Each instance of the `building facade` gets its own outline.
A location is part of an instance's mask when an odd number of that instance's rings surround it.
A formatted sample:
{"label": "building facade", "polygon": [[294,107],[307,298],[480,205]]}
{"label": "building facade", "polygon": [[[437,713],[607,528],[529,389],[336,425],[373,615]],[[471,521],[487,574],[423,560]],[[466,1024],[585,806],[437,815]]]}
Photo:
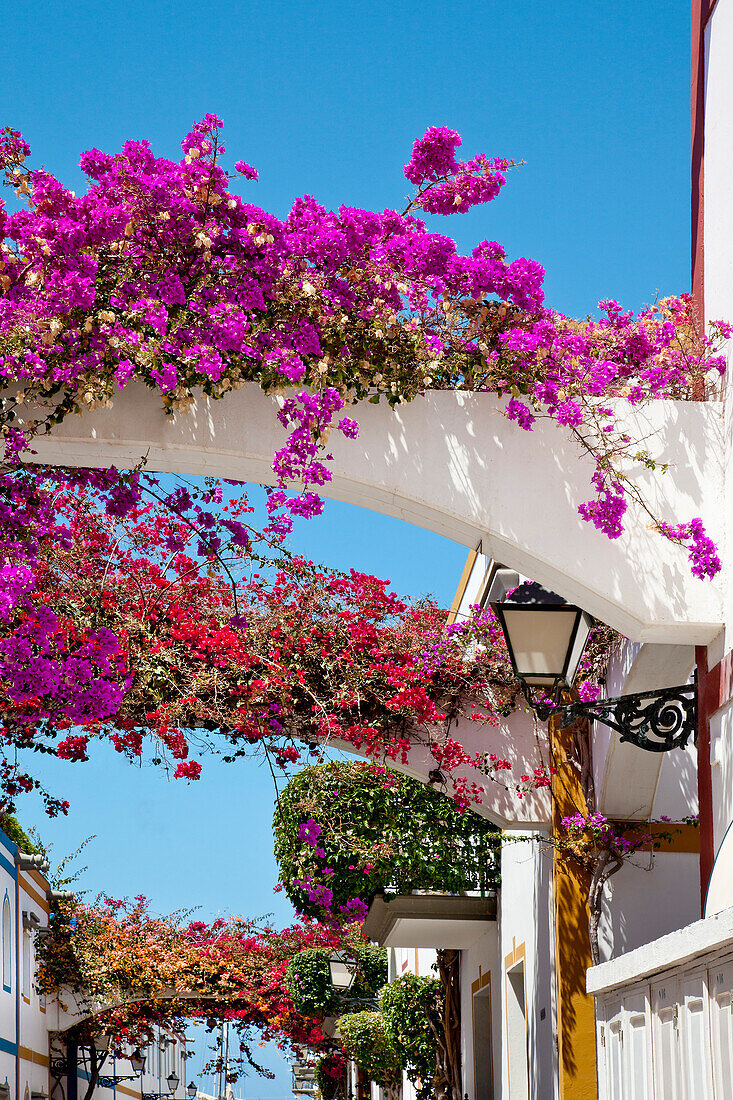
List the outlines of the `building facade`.
{"label": "building facade", "polygon": [[[0,1100],[84,1100],[88,1089],[91,1068],[87,1051],[65,1042],[63,1033],[72,1021],[64,1006],[38,993],[35,986],[36,940],[49,925],[49,884],[40,869],[41,857],[24,853],[0,830],[0,942],[2,946],[2,988],[0,992]],[[144,1051],[145,1067],[142,1075],[134,1072],[128,1060],[117,1060],[108,1055],[100,1071],[100,1082],[93,1094],[95,1100],[158,1100],[162,1097],[180,1098],[185,1094],[187,1049],[185,1041],[156,1029],[155,1037]],[[170,1088],[175,1077],[179,1080],[174,1090]]]}

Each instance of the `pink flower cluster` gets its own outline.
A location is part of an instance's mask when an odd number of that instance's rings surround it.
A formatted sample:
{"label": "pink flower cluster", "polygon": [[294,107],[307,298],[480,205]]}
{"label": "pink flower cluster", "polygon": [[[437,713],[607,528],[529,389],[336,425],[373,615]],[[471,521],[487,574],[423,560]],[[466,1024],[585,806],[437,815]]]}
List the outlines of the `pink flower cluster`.
{"label": "pink flower cluster", "polygon": [[420,189],[414,203],[426,213],[446,215],[465,212],[473,206],[491,201],[498,195],[506,180],[499,170],[508,168],[509,162],[503,158],[490,159],[481,154],[467,162],[458,162],[455,157],[456,150],[461,144],[461,138],[456,132],[444,127],[429,127],[425,135],[414,143],[412,156],[404,170],[405,177]]}
{"label": "pink flower cluster", "polygon": [[576,842],[588,838],[621,857],[630,855],[652,842],[652,835],[648,832],[634,832],[631,836],[627,836],[611,823],[607,817],[600,812],[584,815],[579,811],[572,815],[562,818],[561,823],[571,841]]}

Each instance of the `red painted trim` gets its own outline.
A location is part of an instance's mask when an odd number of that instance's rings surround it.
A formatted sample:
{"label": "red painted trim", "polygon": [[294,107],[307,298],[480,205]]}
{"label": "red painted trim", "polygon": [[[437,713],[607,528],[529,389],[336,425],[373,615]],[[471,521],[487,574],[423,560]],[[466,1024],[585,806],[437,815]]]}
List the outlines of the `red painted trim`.
{"label": "red painted trim", "polygon": [[708,7],[707,13],[704,19],[704,27],[706,27],[718,3],[718,0],[712,0],[712,2],[708,2],[707,9]]}
{"label": "red painted trim", "polygon": [[695,651],[697,668],[698,696],[698,731],[697,752],[698,774],[698,807],[700,826],[700,866],[701,916],[704,912],[707,889],[715,857],[711,761],[710,756],[710,719],[717,709],[720,692],[720,663],[712,670],[708,671],[706,646],[698,646]]}
{"label": "red painted trim", "polygon": [[705,27],[715,5],[709,0],[692,0],[691,11],[691,288],[701,327],[705,321],[704,306],[704,141],[705,119]]}

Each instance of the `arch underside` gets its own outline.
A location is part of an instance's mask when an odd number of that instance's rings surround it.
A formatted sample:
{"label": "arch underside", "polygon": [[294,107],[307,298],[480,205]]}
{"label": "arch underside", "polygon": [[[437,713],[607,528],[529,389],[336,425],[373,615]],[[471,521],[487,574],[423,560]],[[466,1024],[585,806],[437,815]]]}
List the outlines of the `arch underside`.
{"label": "arch underside", "polygon": [[[507,760],[511,769],[498,771],[492,776],[490,768],[485,770],[462,764],[442,780],[430,778],[438,767],[426,741],[412,739],[408,764],[386,758],[377,762],[427,784],[435,783],[435,788],[451,798],[456,788],[455,783],[465,779],[469,790],[476,788],[477,801],[471,803],[471,809],[502,829],[520,830],[548,828],[551,820],[549,791],[543,788],[518,796],[516,786],[520,775],[532,775],[536,768],[548,765],[546,725],[536,720],[529,711],[520,710],[499,721],[496,725],[460,717],[451,727],[450,734],[470,756],[494,754],[499,760]],[[367,758],[366,753],[360,752],[348,743],[333,739],[326,743],[328,747]]]}
{"label": "arch underside", "polygon": [[[630,505],[624,535],[612,541],[579,518],[578,505],[589,497],[593,463],[555,423],[541,420],[527,433],[501,415],[503,403],[491,394],[434,391],[396,410],[363,402],[355,408],[361,431],[355,441],[334,432],[328,442],[334,479],[323,488],[324,495],[405,520],[475,549],[481,543],[484,553],[553,589],[634,640],[702,645],[716,636],[722,628],[722,585],[692,577],[685,552],[649,530],[650,518]],[[113,408],[69,417],[49,435],[33,441],[34,461],[60,465],[128,468],[145,458],[150,471],[217,476],[272,485],[272,457],[285,441],[285,432],[276,419],[278,400],[252,383],[216,402],[202,397],[190,413],[166,418],[157,395],[136,382],[116,396]],[[660,462],[671,463],[667,474],[647,470],[641,463],[627,471],[657,515],[676,523],[700,516],[710,534],[721,546],[723,523],[721,411],[716,404],[662,401],[649,403],[630,428]]]}
{"label": "arch underside", "polygon": [[106,1014],[115,1010],[136,1004],[172,1000],[201,1001],[222,1000],[222,996],[212,992],[183,989],[168,988],[146,995],[120,997],[103,1002],[89,1004],[79,999],[72,991],[64,991],[63,1001],[56,999],[48,1006],[53,1008],[56,1019],[55,1033],[62,1034],[84,1022]]}

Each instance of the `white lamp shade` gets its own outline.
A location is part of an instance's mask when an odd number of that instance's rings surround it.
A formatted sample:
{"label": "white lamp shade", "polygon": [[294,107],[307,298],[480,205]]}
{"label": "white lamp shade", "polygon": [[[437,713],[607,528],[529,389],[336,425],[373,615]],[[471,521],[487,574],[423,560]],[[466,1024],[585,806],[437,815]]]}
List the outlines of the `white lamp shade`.
{"label": "white lamp shade", "polygon": [[329,959],[329,963],[331,976],[331,982],[335,989],[349,989],[353,984],[355,977],[355,968],[354,963],[347,959],[345,955],[340,954],[336,954]]}
{"label": "white lamp shade", "polygon": [[492,605],[502,625],[512,666],[516,675],[530,687],[546,688],[550,693],[561,683],[572,685],[593,624],[592,617],[586,612],[536,585],[526,585],[506,601]]}

